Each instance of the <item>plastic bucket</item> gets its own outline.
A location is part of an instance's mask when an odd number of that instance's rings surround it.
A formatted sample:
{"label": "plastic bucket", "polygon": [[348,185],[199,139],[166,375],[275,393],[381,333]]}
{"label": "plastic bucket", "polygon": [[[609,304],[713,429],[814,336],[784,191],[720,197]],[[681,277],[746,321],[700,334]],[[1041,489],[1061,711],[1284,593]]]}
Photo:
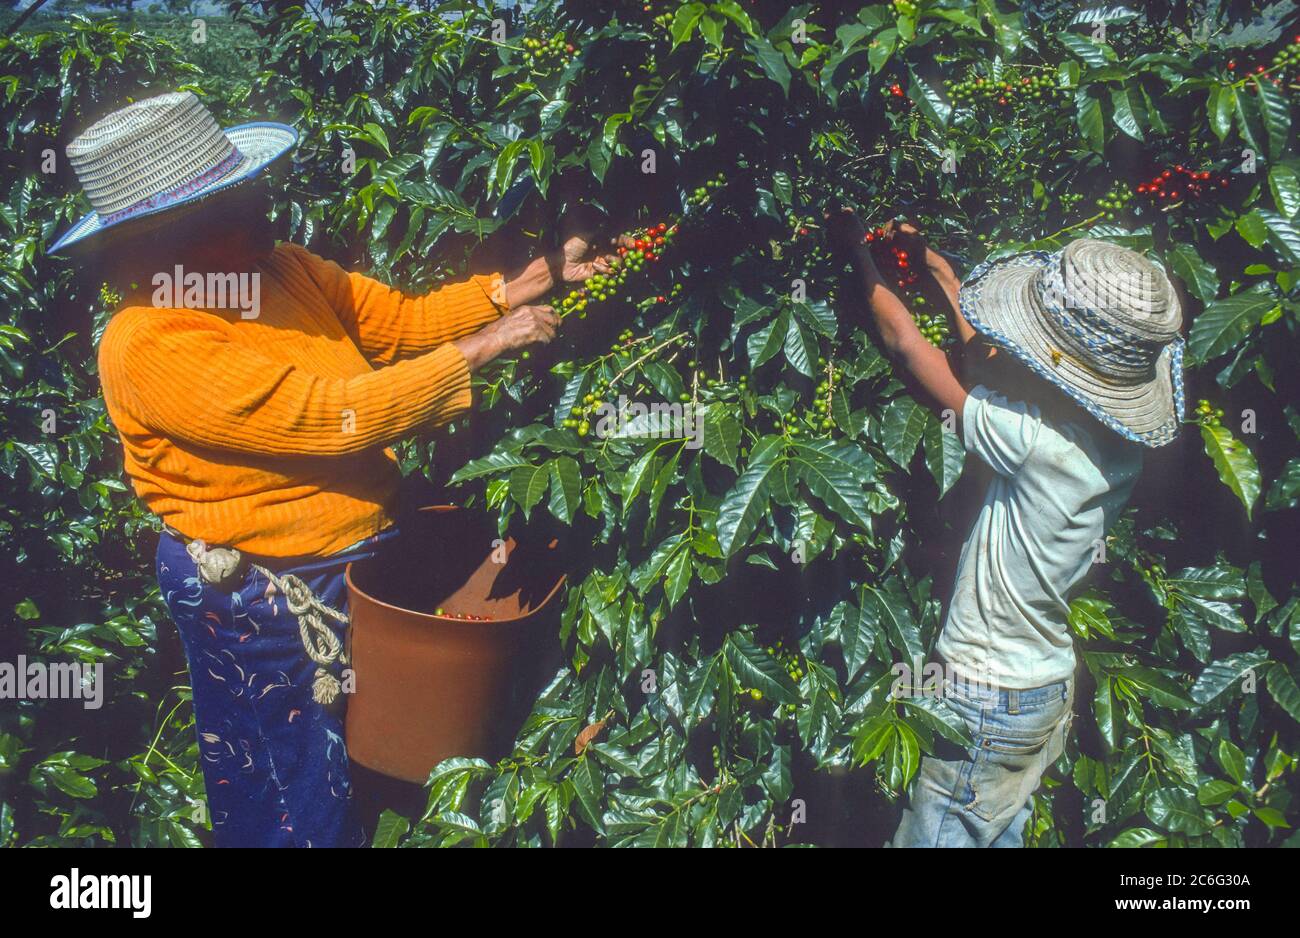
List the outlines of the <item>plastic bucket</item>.
{"label": "plastic bucket", "polygon": [[349,652],[356,685],[348,701],[345,738],[351,760],[391,778],[423,783],[436,763],[453,756],[496,758],[507,748],[546,675],[543,668],[555,660],[557,596],[565,580],[555,539],[537,530],[521,530],[516,537],[498,539],[494,519],[452,506],[433,506],[403,522],[401,535],[370,559],[347,565],[346,575],[351,617]]}

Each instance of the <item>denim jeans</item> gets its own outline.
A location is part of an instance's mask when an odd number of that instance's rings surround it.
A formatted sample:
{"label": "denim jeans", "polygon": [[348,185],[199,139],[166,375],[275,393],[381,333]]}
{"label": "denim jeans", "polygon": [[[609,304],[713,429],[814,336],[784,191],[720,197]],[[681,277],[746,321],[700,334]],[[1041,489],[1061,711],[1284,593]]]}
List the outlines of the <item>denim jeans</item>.
{"label": "denim jeans", "polygon": [[1032,812],[1029,804],[1043,774],[1062,753],[1073,715],[1074,681],[1070,680],[1018,691],[944,681],[944,702],[964,721],[975,744],[966,751],[941,740],[937,755],[924,757],[913,785],[912,794],[892,843],[894,847],[1022,847],[1024,828]]}

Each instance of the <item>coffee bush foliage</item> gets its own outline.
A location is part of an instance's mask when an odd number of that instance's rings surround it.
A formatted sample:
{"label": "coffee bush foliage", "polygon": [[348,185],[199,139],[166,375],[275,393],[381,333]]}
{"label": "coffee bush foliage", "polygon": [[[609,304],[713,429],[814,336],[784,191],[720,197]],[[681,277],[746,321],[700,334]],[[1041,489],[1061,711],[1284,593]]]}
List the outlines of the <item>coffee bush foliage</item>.
{"label": "coffee bush foliage", "polygon": [[[1080,664],[1074,737],[1036,796],[1026,843],[1037,846],[1258,846],[1294,843],[1300,629],[1297,565],[1300,161],[1295,154],[1300,26],[1290,5],[1205,2],[1119,6],[943,0],[873,5],[588,0],[500,13],[461,2],[416,9],[382,2],[313,7],[240,5],[209,24],[209,42],[252,37],[231,60],[159,29],[80,19],[30,24],[0,47],[4,320],[1,327],[5,654],[105,662],[109,691],[99,713],[29,701],[0,711],[0,843],[202,843],[205,835],[183,666],[150,575],[150,521],[122,485],[119,452],[96,389],[92,350],[111,298],[41,250],[82,206],[67,168],[41,173],[41,153],[126,96],[189,86],[226,122],[274,114],[302,131],[277,207],[284,236],[413,291],[553,247],[565,212],[592,203],[617,231],[677,229],[623,284],[590,292],[553,345],[484,373],[474,417],[402,446],[402,465],[508,522],[551,516],[574,558],[558,629],[564,658],[502,761],[453,758],[432,771],[422,814],[384,816],[378,845],[687,845],[882,844],[923,754],[964,733],[933,696],[893,693],[898,662],[925,661],[941,624],[959,545],[986,476],[900,381],[867,332],[855,286],[826,248],[821,211],[844,200],[874,223],[906,213],[959,265],[1089,235],[1151,253],[1175,276],[1186,311],[1188,411],[1180,441],[1149,456],[1144,479],[1070,611]],[[703,446],[683,436],[596,433],[593,406],[620,398],[698,405]],[[925,280],[903,287],[923,312],[941,300]]]}

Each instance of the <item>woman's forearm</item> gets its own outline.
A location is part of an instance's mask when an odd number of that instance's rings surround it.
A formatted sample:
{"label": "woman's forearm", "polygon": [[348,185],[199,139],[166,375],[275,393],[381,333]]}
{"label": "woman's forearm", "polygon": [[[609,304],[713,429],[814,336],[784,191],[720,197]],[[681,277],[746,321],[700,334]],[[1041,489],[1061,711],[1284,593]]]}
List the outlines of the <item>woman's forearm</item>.
{"label": "woman's forearm", "polygon": [[507,307],[511,309],[528,304],[545,296],[555,288],[563,263],[562,257],[555,254],[543,254],[529,261],[522,270],[507,279],[505,289]]}

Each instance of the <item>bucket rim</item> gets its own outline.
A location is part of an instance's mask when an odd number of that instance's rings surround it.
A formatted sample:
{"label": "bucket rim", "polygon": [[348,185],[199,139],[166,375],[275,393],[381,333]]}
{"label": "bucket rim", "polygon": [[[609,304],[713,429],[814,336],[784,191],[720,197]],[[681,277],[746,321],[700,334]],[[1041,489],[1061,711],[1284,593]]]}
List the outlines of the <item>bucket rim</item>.
{"label": "bucket rim", "polygon": [[[379,599],[355,583],[352,574],[354,564],[359,561],[352,561],[347,564],[344,571],[345,584],[350,594],[363,598],[374,605],[432,622],[481,630],[485,626],[500,626],[518,623],[535,617],[549,605],[567,581],[567,574],[561,573],[555,584],[536,607],[521,615],[500,619],[472,620],[457,619],[449,616],[409,609]],[[455,505],[440,504],[420,507],[417,512],[435,512],[464,511],[463,507]]]}

